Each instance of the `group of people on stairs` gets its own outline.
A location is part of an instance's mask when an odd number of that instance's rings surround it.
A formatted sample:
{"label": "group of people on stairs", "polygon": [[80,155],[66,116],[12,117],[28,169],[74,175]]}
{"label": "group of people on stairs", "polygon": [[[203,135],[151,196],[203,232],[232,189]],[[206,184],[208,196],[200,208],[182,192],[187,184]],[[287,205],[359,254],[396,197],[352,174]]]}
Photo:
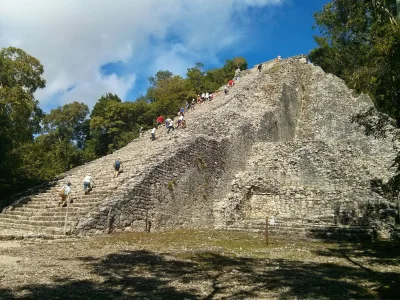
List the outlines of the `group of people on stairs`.
{"label": "group of people on stairs", "polygon": [[[58,202],[58,206],[62,206],[63,207],[67,206],[70,201],[70,195],[72,191],[71,186],[71,182],[69,182],[59,190],[59,195],[62,199]],[[83,182],[83,191],[85,195],[87,195],[92,191],[95,186],[95,184],[93,178],[89,172],[83,179],[82,184]],[[116,179],[123,170],[122,163],[120,156],[115,161],[113,166],[114,168],[114,172],[113,177]]]}
{"label": "group of people on stairs", "polygon": [[[188,102],[187,101],[185,107],[181,107],[178,113],[179,117],[177,121],[177,125],[175,128],[175,124],[173,119],[169,118],[165,119],[165,121],[166,133],[169,134],[171,130],[174,131],[179,128],[184,129],[186,128],[186,121],[184,117],[185,112],[187,112],[190,110],[190,106]],[[161,125],[163,121],[164,123],[164,117],[160,116],[157,120],[157,125],[152,128],[151,133],[151,140],[153,141],[157,139],[156,135],[156,131]],[[139,132],[139,137],[141,137],[143,133],[143,129],[142,126]],[[192,101],[192,106],[195,105]]]}

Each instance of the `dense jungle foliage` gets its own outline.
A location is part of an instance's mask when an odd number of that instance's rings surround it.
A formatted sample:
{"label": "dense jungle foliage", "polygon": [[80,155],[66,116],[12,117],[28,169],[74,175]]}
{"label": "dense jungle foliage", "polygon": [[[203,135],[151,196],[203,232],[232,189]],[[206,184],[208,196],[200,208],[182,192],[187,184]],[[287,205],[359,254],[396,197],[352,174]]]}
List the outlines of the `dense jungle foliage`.
{"label": "dense jungle foliage", "polygon": [[243,58],[239,57],[226,61],[224,67],[205,71],[203,64],[199,63],[188,69],[186,79],[166,71],[158,71],[155,76],[149,78],[150,86],[146,94],[140,97],[134,102],[122,102],[118,96],[113,94],[104,94],[90,111],[86,104],[75,102],[53,109],[48,113],[44,113],[39,107],[39,103],[34,97],[34,92],[45,87],[46,83],[42,76],[44,69],[39,60],[20,49],[11,47],[0,50],[0,203],[9,196],[22,190],[52,179],[59,174],[84,163],[103,156],[123,147],[138,136],[139,128],[150,129],[159,115],[175,116],[181,106],[201,92],[214,92],[233,77],[236,68],[247,69],[247,61]]}
{"label": "dense jungle foliage", "polygon": [[327,72],[332,73],[345,80],[349,87],[369,95],[375,103],[378,109],[399,121],[400,119],[400,1],[392,0],[335,0],[325,5],[321,11],[314,14],[316,25],[320,30],[322,36],[316,36],[315,40],[319,47],[311,51],[309,57],[312,62],[320,66]]}

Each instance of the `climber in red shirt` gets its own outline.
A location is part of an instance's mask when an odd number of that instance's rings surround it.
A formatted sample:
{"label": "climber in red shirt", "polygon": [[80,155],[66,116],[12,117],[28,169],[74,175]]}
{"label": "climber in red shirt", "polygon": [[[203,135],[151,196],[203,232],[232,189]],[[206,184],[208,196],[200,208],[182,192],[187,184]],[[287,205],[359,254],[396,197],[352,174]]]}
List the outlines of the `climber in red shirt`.
{"label": "climber in red shirt", "polygon": [[233,79],[229,80],[228,83],[229,87],[233,87],[234,85],[235,84]]}

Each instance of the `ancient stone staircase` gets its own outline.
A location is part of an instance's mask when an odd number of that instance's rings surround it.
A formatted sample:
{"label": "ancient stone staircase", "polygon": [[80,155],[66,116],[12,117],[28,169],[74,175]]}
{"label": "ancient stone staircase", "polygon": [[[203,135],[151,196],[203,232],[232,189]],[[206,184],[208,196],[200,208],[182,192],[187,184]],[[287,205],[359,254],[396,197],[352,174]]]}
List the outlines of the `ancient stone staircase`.
{"label": "ancient stone staircase", "polygon": [[[146,151],[148,146],[147,138],[143,137],[141,141],[135,141],[128,147],[95,161],[79,167],[68,172],[53,186],[37,194],[23,197],[16,203],[5,209],[0,215],[0,233],[4,235],[17,235],[21,234],[34,236],[53,235],[62,235],[64,231],[65,220],[67,208],[57,206],[60,199],[58,192],[67,182],[71,183],[72,190],[71,195],[71,203],[68,209],[67,230],[68,234],[74,228],[79,218],[85,215],[94,207],[100,203],[108,196],[116,192],[128,176],[131,178],[136,176],[140,177],[146,165],[143,161],[151,162],[153,159],[150,154],[150,151]],[[89,173],[91,173],[95,183],[95,187],[89,195],[84,195],[82,179]],[[122,158],[124,172],[120,173],[119,178],[113,178],[113,163],[118,156]],[[159,150],[164,148],[155,146],[153,150]],[[137,167],[137,164],[142,165],[142,167]]]}
{"label": "ancient stone staircase", "polygon": [[71,182],[73,190],[71,194],[72,203],[68,209],[67,232],[71,231],[71,227],[75,225],[78,218],[84,215],[94,206],[102,201],[109,193],[117,188],[119,182],[123,181],[125,174],[122,173],[120,178],[116,179],[112,179],[112,168],[106,171],[96,172],[95,178],[96,188],[88,195],[83,195],[82,178],[89,172],[77,172],[71,176],[67,176],[56,185],[50,188],[44,192],[33,196],[23,198],[19,203],[12,206],[5,210],[0,216],[0,228],[5,229],[17,229],[22,232],[35,235],[35,233],[55,235],[59,235],[63,234],[67,208],[58,206],[59,199],[58,191],[67,181]]}

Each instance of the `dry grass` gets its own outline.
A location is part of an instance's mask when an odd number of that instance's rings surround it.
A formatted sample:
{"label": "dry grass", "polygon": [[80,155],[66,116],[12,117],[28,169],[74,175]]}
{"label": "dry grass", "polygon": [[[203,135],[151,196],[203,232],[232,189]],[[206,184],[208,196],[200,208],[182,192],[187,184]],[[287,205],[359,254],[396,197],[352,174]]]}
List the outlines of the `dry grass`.
{"label": "dry grass", "polygon": [[35,240],[0,242],[0,267],[3,271],[0,276],[0,299],[28,298],[33,299],[222,299],[276,298],[287,299],[299,298],[336,299],[400,299],[398,289],[400,268],[398,247],[386,243],[370,245],[329,243],[277,238],[272,238],[267,246],[262,235],[235,232],[178,230],[164,233],[124,233],[85,239],[52,241]]}

